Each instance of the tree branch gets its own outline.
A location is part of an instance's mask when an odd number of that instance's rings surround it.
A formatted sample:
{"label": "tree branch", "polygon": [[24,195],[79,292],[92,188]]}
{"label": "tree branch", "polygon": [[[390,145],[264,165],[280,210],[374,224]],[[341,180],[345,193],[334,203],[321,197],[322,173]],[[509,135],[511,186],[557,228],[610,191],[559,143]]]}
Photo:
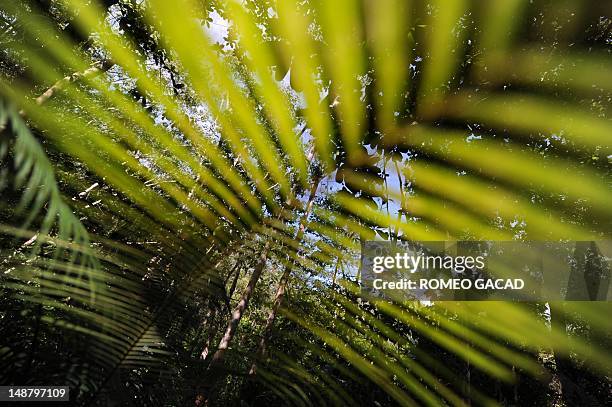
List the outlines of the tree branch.
{"label": "tree branch", "polygon": [[[91,78],[95,77],[109,70],[115,64],[109,60],[97,61],[89,68],[81,72],[76,72],[61,79],[56,82],[42,94],[35,99],[35,103],[40,106],[50,99],[58,92],[64,89],[72,83],[82,79]],[[24,110],[20,110],[19,114],[23,117],[27,116]]]}

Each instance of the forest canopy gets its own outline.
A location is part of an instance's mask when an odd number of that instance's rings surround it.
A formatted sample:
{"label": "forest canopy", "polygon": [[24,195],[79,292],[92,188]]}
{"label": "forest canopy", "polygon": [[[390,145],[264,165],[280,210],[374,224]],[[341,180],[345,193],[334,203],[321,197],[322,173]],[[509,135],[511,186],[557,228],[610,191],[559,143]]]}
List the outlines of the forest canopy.
{"label": "forest canopy", "polygon": [[612,403],[610,302],[598,301],[513,302],[507,301],[390,301],[363,295],[360,268],[361,245],[368,241],[610,241],[612,221],[611,188],[612,9],[606,1],[453,0],[14,0],[0,2],[0,386],[68,386],[71,406],[325,406],[502,405],[601,406]]}

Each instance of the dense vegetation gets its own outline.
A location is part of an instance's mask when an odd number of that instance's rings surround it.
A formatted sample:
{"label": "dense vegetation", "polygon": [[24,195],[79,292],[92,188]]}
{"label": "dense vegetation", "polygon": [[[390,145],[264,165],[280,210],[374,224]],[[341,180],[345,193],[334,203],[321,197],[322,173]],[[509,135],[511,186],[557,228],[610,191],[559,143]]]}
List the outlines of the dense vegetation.
{"label": "dense vegetation", "polygon": [[513,303],[507,302],[386,302],[360,296],[359,247],[364,240],[602,240],[610,237],[612,210],[610,189],[612,66],[612,17],[606,1],[200,0],[17,0],[0,2],[0,385],[69,385],[73,404],[107,406],[272,405],[611,405],[610,306],[608,302]]}

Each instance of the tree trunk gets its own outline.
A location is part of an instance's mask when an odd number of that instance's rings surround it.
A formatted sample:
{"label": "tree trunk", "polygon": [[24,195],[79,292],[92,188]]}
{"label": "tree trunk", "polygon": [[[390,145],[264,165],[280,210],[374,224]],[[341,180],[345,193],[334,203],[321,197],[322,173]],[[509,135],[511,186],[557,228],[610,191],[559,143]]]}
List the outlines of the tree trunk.
{"label": "tree trunk", "polygon": [[242,295],[240,300],[233,312],[227,327],[225,333],[220,342],[217,350],[213,356],[209,369],[210,370],[223,361],[225,353],[232,341],[237,329],[239,323],[247,307],[256,285],[261,275],[266,263],[271,244],[270,239],[266,243],[258,263],[255,267],[248,284]]}
{"label": "tree trunk", "polygon": [[[289,260],[280,279],[275,296],[274,302],[267,319],[254,360],[249,372],[251,376],[256,374],[258,360],[265,358],[267,351],[267,343],[271,335],[274,322],[279,309],[282,304],[292,269],[291,263]],[[305,225],[312,210],[315,196],[321,179],[317,176],[313,181],[304,213],[299,222],[298,229],[295,236],[295,240],[298,245],[298,251],[301,244],[305,230]]]}
{"label": "tree trunk", "polygon": [[[561,355],[553,344],[552,348],[555,364],[555,371],[560,389],[558,389],[561,402],[565,405],[572,405],[575,394],[575,387],[571,378],[572,374],[572,365],[566,356]],[[565,308],[563,302],[549,302],[550,311],[551,329],[567,335],[567,324]]]}
{"label": "tree trunk", "polygon": [[230,345],[234,337],[241,319],[248,306],[252,294],[266,264],[271,246],[271,240],[268,239],[260,256],[249,281],[237,305],[233,311],[224,334],[219,343],[217,350],[213,355],[206,374],[195,400],[195,406],[208,405],[208,400],[212,386],[223,377],[221,370],[226,352]]}
{"label": "tree trunk", "polygon": [[[208,326],[207,334],[207,338],[200,356],[201,360],[205,360],[210,352],[210,347],[218,330],[215,327],[214,320],[217,313],[217,308],[211,308],[207,316],[206,322]],[[224,282],[224,286],[226,285],[233,273],[234,277],[231,285],[229,291],[226,296],[228,312],[228,314],[231,306],[230,302],[237,285],[238,280],[242,270],[239,266],[241,262],[239,260],[227,275]]]}
{"label": "tree trunk", "polygon": [[228,298],[231,302],[231,299],[233,295],[237,285],[238,280],[240,276],[242,270],[240,267],[236,272],[236,273],[233,280],[227,295]]}
{"label": "tree trunk", "polygon": [[337,273],[339,268],[340,262],[340,257],[338,257],[336,263],[332,279],[332,288],[335,288],[336,284],[337,277]]}
{"label": "tree trunk", "polygon": [[213,306],[209,311],[206,322],[208,326],[207,332],[207,336],[204,347],[200,355],[200,359],[205,360],[209,353],[209,349],[212,342],[215,336],[215,320],[217,309]]}

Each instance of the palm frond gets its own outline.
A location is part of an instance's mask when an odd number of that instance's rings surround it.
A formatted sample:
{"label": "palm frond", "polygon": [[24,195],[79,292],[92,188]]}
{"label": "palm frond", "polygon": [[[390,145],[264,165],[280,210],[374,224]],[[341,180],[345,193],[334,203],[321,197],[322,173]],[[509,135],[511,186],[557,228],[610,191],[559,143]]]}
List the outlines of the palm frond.
{"label": "palm frond", "polygon": [[[63,373],[52,376],[75,387],[78,404],[112,404],[113,390],[121,389],[144,405],[192,402],[197,388],[207,388],[237,403],[236,389],[257,389],[270,400],[288,405],[352,405],[371,389],[371,400],[392,405],[495,405],[504,399],[491,388],[547,381],[569,360],[601,378],[608,374],[612,361],[604,349],[609,325],[599,304],[399,303],[367,297],[359,291],[358,250],[365,240],[595,240],[610,237],[610,193],[609,51],[590,45],[579,28],[592,23],[585,5],[566,1],[556,15],[539,1],[381,1],[255,0],[222,2],[189,0],[105,1],[58,0],[10,2],[0,5],[0,23],[8,44],[0,53],[0,173],[19,195],[2,200],[0,235],[1,321],[8,321],[0,347],[0,379],[18,385],[34,365],[43,366],[41,377],[51,373],[53,349],[66,357]],[[224,364],[219,370],[207,357],[228,323],[232,337],[223,344]],[[212,18],[227,31],[220,45],[210,35]],[[232,316],[232,295],[246,287]],[[554,29],[563,18],[574,22],[564,30]],[[252,350],[263,340],[270,353]],[[471,373],[484,384],[480,387],[469,382]],[[21,224],[11,217],[17,213],[25,215]],[[246,373],[257,362],[257,374]],[[27,240],[16,248],[14,238]]]}

